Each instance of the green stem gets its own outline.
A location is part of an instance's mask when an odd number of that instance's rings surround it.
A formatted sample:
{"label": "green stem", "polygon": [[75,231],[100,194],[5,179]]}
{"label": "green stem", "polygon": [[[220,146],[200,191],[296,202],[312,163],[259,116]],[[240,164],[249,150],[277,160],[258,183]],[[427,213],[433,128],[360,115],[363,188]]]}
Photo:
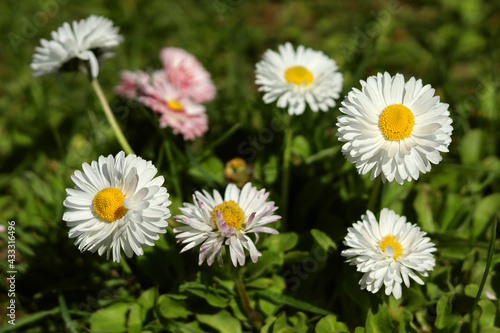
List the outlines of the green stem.
{"label": "green stem", "polygon": [[102,106],[104,112],[122,148],[126,154],[132,154],[134,153],[132,149],[127,140],[123,134],[110,108],[106,98],[104,95],[99,83],[96,78],[92,80],[92,85],[97,95]]}
{"label": "green stem", "polygon": [[291,119],[289,116],[285,130],[285,147],[283,155],[283,169],[281,189],[282,201],[281,199],[282,225],[282,230],[286,230],[285,229],[287,222],[288,204],[289,194],[290,172],[290,159],[291,145],[293,134],[293,130],[291,124]]}
{"label": "green stem", "polygon": [[179,181],[176,165],[175,165],[171,149],[169,140],[165,138],[164,143],[164,145],[167,156],[170,172],[174,187],[177,197],[182,201],[183,200],[181,187]]}
{"label": "green stem", "polygon": [[471,325],[473,320],[473,313],[481,297],[488,275],[491,266],[493,255],[495,251],[495,247],[496,233],[498,220],[496,219],[492,226],[492,234],[490,244],[488,251],[487,260],[485,270],[479,287],[478,292],[471,308],[471,315],[470,313],[471,321]]}
{"label": "green stem", "polygon": [[380,175],[374,182],[371,193],[369,199],[367,209],[374,213],[375,213],[375,210],[377,202],[380,192],[382,180]]}
{"label": "green stem", "polygon": [[123,256],[122,255],[120,262],[121,265],[123,269],[127,275],[132,275],[132,271],[130,267],[126,261],[126,258]]}
{"label": "green stem", "polygon": [[227,249],[226,254],[227,259],[227,264],[230,268],[230,272],[233,279],[236,285],[236,288],[241,301],[247,313],[255,327],[260,331],[262,324],[251,304],[240,274],[238,268],[233,265],[230,256],[229,249]]}

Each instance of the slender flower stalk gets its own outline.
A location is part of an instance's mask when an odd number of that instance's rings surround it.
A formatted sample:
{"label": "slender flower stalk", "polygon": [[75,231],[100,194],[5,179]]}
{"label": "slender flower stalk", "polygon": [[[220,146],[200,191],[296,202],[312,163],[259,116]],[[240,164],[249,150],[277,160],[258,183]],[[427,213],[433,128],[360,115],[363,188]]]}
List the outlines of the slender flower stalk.
{"label": "slender flower stalk", "polygon": [[179,181],[179,176],[178,178],[176,163],[175,165],[174,160],[170,145],[172,143],[170,143],[168,138],[164,138],[164,145],[167,156],[170,172],[171,177],[177,197],[182,201],[183,200],[183,196],[181,187]]}
{"label": "slender flower stalk", "polygon": [[[254,326],[259,330],[262,328],[262,324],[260,320],[252,306],[244,285],[243,281],[242,281],[240,272],[238,268],[232,265],[226,265],[229,266],[229,269],[232,277],[235,283],[238,294],[241,300],[242,304],[246,311]],[[231,259],[229,251],[226,251],[227,260],[229,263]]]}
{"label": "slender flower stalk", "polygon": [[123,134],[110,108],[107,100],[96,78],[92,80],[92,85],[98,97],[104,112],[122,148],[127,154],[134,154],[133,150],[129,144],[127,140]]}

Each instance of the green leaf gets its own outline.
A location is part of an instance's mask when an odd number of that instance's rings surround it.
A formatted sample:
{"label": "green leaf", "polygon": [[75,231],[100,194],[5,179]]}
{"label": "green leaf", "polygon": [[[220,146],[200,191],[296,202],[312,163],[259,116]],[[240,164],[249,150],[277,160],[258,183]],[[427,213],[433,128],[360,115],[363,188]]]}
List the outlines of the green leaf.
{"label": "green leaf", "polygon": [[500,328],[496,327],[488,327],[481,329],[481,333],[500,333]]}
{"label": "green leaf", "polygon": [[363,327],[356,327],[354,333],[365,333],[365,328]]}
{"label": "green leaf", "polygon": [[269,184],[273,184],[278,178],[279,174],[279,161],[277,156],[273,155],[269,159],[263,166],[262,168],[262,172],[265,182]]}
{"label": "green leaf", "polygon": [[337,250],[337,247],[335,243],[327,234],[321,231],[316,229],[312,229],[310,232],[317,243],[326,253],[330,247],[334,249],[335,250]]}
{"label": "green leaf", "polygon": [[462,162],[469,165],[478,163],[482,157],[485,145],[486,139],[486,133],[481,129],[474,129],[467,132],[463,138],[462,137],[460,148],[460,154]]}
{"label": "green leaf", "polygon": [[479,320],[479,326],[482,328],[491,327],[495,326],[496,308],[495,304],[489,300],[483,299],[478,302],[478,304],[481,308],[482,312],[480,317]]}
{"label": "green leaf", "polygon": [[245,285],[248,289],[249,288],[266,289],[267,288],[274,284],[275,282],[274,280],[270,278],[263,277],[254,280],[250,282],[245,283]]}
{"label": "green leaf", "polygon": [[478,203],[475,210],[474,215],[474,226],[472,229],[475,237],[479,236],[484,232],[492,218],[500,211],[500,193],[494,193],[489,195],[482,198]]}
{"label": "green leaf", "polygon": [[465,295],[470,297],[475,298],[477,295],[479,288],[480,287],[476,284],[469,284],[465,287],[464,291]]}
{"label": "green leaf", "polygon": [[128,317],[128,332],[131,333],[140,333],[142,330],[142,326],[145,319],[145,316],[142,315],[142,307],[137,303],[132,303],[130,307],[130,311]]}
{"label": "green leaf", "polygon": [[289,327],[290,329],[290,326],[287,321],[286,313],[285,312],[281,312],[274,323],[273,328],[273,333],[282,333],[286,332]]}
{"label": "green leaf", "polygon": [[390,316],[387,304],[380,304],[376,312],[374,313],[372,308],[369,309],[368,314],[366,320],[366,333],[378,333],[393,332],[394,328],[391,322]]}
{"label": "green leaf", "polygon": [[180,292],[188,292],[204,299],[211,305],[216,307],[223,308],[229,304],[230,300],[230,296],[226,290],[215,288],[215,287],[195,282],[187,282],[179,287]]}
{"label": "green leaf", "polygon": [[192,312],[186,309],[186,304],[182,301],[176,300],[170,297],[170,295],[161,295],[158,300],[158,310],[161,315],[166,318],[181,318],[186,319]]}
{"label": "green leaf", "polygon": [[298,135],[293,138],[292,142],[291,151],[292,153],[300,156],[303,160],[307,159],[310,155],[310,146],[309,142],[305,137],[301,135]]}
{"label": "green leaf", "polygon": [[317,314],[324,315],[329,315],[333,313],[315,306],[303,301],[298,300],[290,296],[289,296],[268,291],[269,290],[260,290],[255,293],[262,297],[264,297],[273,302],[277,304],[284,304],[295,308],[301,310],[306,311]]}
{"label": "green leaf", "polygon": [[[0,327],[0,333],[9,332],[16,330],[20,331],[19,329],[23,327],[34,323],[48,316],[57,315],[60,311],[59,307],[46,311],[41,311],[26,315],[16,318],[15,325],[4,324],[4,325]],[[5,320],[11,320],[8,316]]]}
{"label": "green leaf", "polygon": [[344,323],[340,322],[337,321],[337,317],[334,315],[329,315],[319,320],[315,328],[315,332],[318,333],[322,333],[343,332],[349,332],[348,328]]}
{"label": "green leaf", "polygon": [[438,302],[436,307],[437,315],[436,320],[434,324],[437,329],[443,329],[449,325],[452,308],[451,305],[451,299],[453,295],[453,292],[447,292],[440,298]]}
{"label": "green leaf", "polygon": [[219,332],[224,333],[238,333],[242,332],[241,327],[239,320],[233,317],[229,312],[223,310],[213,315],[203,314],[197,314],[196,317],[198,321],[215,329]]}
{"label": "green leaf", "polygon": [[291,232],[286,233],[282,233],[277,235],[272,235],[268,237],[264,240],[263,244],[268,247],[269,250],[276,252],[284,252],[290,250],[295,247],[298,241],[298,234]]}
{"label": "green leaf", "polygon": [[267,250],[261,251],[262,255],[256,263],[251,265],[251,269],[247,270],[248,277],[249,281],[258,277],[266,271],[276,266],[281,267],[284,262],[284,257],[283,253],[277,253],[273,251]]}
{"label": "green leaf", "polygon": [[141,307],[141,316],[143,320],[146,318],[149,311],[152,310],[155,304],[156,290],[157,289],[153,287],[143,292],[137,300],[137,302]]}
{"label": "green leaf", "polygon": [[91,331],[97,333],[125,332],[126,328],[127,319],[126,315],[129,310],[130,306],[128,303],[120,302],[121,303],[116,303],[95,312],[91,315],[90,319],[90,323]]}
{"label": "green leaf", "polygon": [[322,150],[312,155],[306,160],[306,164],[311,164],[317,161],[321,160],[325,158],[330,158],[337,154],[341,149],[341,148],[342,147],[339,145],[325,149]]}

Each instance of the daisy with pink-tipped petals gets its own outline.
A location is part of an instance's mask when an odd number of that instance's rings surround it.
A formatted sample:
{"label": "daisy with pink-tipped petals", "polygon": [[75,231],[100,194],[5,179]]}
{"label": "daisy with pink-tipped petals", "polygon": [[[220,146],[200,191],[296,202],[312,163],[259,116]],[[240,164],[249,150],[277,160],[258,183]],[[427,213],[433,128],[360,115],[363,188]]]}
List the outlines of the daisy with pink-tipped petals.
{"label": "daisy with pink-tipped petals", "polygon": [[[173,229],[179,242],[185,245],[181,253],[200,245],[199,266],[206,260],[209,267],[217,259],[219,265],[223,265],[222,250],[224,244],[234,266],[245,264],[246,255],[245,250],[249,252],[251,260],[255,263],[261,254],[256,247],[259,233],[279,234],[277,230],[265,226],[281,218],[273,213],[278,209],[273,202],[266,202],[269,195],[264,189],[258,190],[250,182],[245,184],[241,190],[235,184],[229,184],[226,188],[224,197],[215,189],[212,196],[204,190],[193,195],[194,204],[184,202],[184,207],[178,209],[183,213],[175,217],[178,222],[185,225]],[[248,235],[253,233],[256,238],[255,243]]]}
{"label": "daisy with pink-tipped petals", "polygon": [[141,94],[143,87],[149,83],[150,79],[150,75],[147,73],[139,70],[137,71],[133,71],[123,70],[120,75],[120,81],[118,86],[116,86],[114,90],[117,95],[127,98],[133,99],[137,97]]}
{"label": "daisy with pink-tipped petals", "polygon": [[172,127],[174,134],[182,134],[185,140],[192,140],[204,134],[208,128],[208,119],[203,105],[196,103],[189,98],[181,94],[179,90],[167,81],[163,80],[157,80],[153,79],[153,83],[144,85],[142,91],[144,95],[137,99],[145,105],[149,107],[154,111],[161,114],[160,123],[160,127]]}
{"label": "daisy with pink-tipped petals", "polygon": [[161,49],[160,58],[163,64],[164,68],[163,72],[167,80],[173,84],[182,94],[187,96],[197,103],[209,102],[215,97],[216,91],[209,74],[198,60],[191,54],[181,48],[169,47]]}

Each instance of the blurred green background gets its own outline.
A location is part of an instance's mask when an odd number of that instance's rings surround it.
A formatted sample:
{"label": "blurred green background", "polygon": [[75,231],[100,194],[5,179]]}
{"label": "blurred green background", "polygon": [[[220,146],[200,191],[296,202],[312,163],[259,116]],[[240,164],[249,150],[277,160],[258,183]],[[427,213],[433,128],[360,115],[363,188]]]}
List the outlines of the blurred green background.
{"label": "blurred green background", "polygon": [[[224,163],[237,156],[248,161],[254,183],[271,191],[271,198],[280,205],[280,180],[284,132],[273,132],[270,140],[262,131],[285,112],[272,105],[264,105],[254,83],[254,66],[264,52],[288,41],[322,51],[335,60],[344,76],[343,98],[352,87],[360,88],[359,80],[383,71],[421,78],[425,84],[431,84],[443,102],[449,104],[454,129],[452,143],[442,162],[418,180],[402,185],[384,183],[376,211],[387,206],[427,231],[438,246],[436,267],[423,287],[412,283],[400,302],[359,290],[357,283],[361,276],[339,256],[347,228],[365,212],[373,184],[340,154],[341,145],[335,137],[338,106],[326,113],[308,111],[292,120],[294,128],[288,227],[280,236],[265,237],[258,245],[264,256],[244,268],[245,283],[269,332],[327,332],[365,327],[366,331],[437,332],[468,331],[499,332],[499,271],[500,255],[494,254],[479,309],[470,311],[485,269],[492,222],[500,210],[499,110],[500,2],[483,0],[391,1],[253,1],[246,0],[170,1],[84,1],[71,0],[7,1],[0,3],[1,44],[0,67],[0,224],[16,220],[16,268],[17,326],[5,323],[8,283],[3,277],[0,283],[0,333],[17,329],[23,332],[120,332],[124,331],[233,332],[252,331],[224,268],[198,266],[196,250],[181,255],[170,230],[146,255],[128,260],[133,276],[124,275],[121,266],[89,252],[79,254],[62,219],[65,188],[74,186],[69,177],[81,164],[120,150],[87,78],[79,73],[32,78],[29,65],[36,45],[66,21],[78,20],[95,13],[112,19],[125,40],[115,51],[117,56],[102,63],[98,77],[120,125],[137,154],[152,161],[165,177],[168,191],[173,187],[162,142],[167,138],[174,141],[175,162],[184,196],[173,196],[172,215],[183,200],[190,200],[193,190],[225,187]],[[217,89],[217,98],[207,106],[210,128],[203,138],[186,143],[167,129],[158,129],[155,117],[147,110],[112,94],[121,70],[152,70],[162,67],[157,54],[165,46],[181,47],[195,55],[211,74]],[[0,265],[2,273],[7,271],[6,233],[0,233]]]}

